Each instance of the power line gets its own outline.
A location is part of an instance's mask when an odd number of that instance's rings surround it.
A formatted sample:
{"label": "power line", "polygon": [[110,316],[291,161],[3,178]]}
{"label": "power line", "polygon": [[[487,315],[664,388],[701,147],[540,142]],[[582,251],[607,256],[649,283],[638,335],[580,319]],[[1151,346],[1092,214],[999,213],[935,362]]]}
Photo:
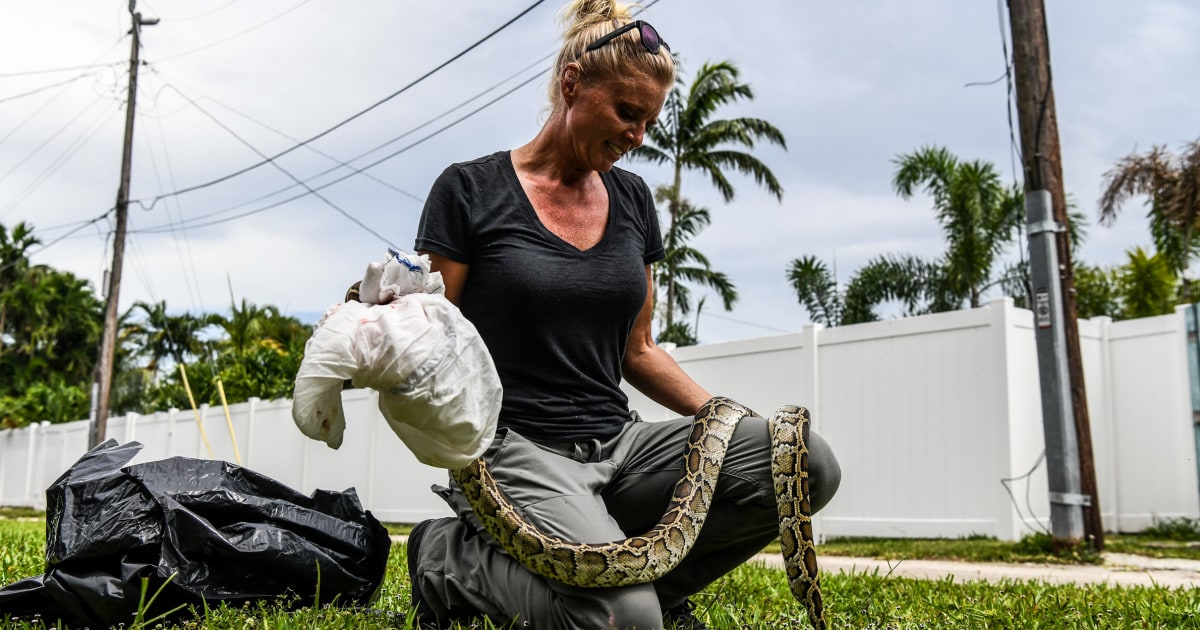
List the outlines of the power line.
{"label": "power line", "polygon": [[267,25],[291,13],[312,1],[313,0],[302,0],[302,1],[288,9],[271,17],[266,20],[228,37],[218,40],[197,48],[165,57],[158,60],[159,63],[176,59],[209,49],[241,37],[249,33]]}
{"label": "power line", "polygon": [[[531,77],[477,108],[446,125],[386,156],[359,169],[364,171],[379,165],[423,143],[468,119],[537,79],[541,77],[540,73]],[[256,214],[285,204],[308,195],[311,192],[304,192],[286,199],[233,216],[202,223],[190,222],[185,225],[193,228],[210,226],[228,222]],[[327,188],[343,181],[357,174],[350,173],[313,188],[308,188],[312,193]],[[166,230],[164,225],[132,231],[138,233],[160,233]],[[221,211],[192,220],[199,221],[225,211]]]}
{"label": "power line", "polygon": [[[38,70],[25,71],[5,73],[0,73],[0,78],[4,78],[28,76],[46,74],[111,67],[120,64],[120,62],[113,62],[104,64],[89,64],[76,66]],[[123,38],[120,38],[113,46],[120,43]],[[107,51],[101,55],[108,53]]]}
{"label": "power line", "polygon": [[[36,117],[65,92],[61,89],[58,94],[47,100],[18,124],[14,126],[0,139],[1,144]],[[105,67],[110,69],[118,67],[119,63],[97,64],[93,63],[86,65],[54,70],[22,72],[18,73],[0,74],[0,77],[9,76],[19,76],[52,72]],[[94,58],[93,62],[103,57],[123,41],[124,36],[122,36],[105,50]]]}
{"label": "power line", "polygon": [[700,312],[705,317],[710,317],[740,324],[750,326],[781,333],[789,333],[795,331],[790,331],[776,327],[757,323],[735,318],[728,316],[710,312]]}
{"label": "power line", "polygon": [[83,131],[48,167],[15,198],[8,203],[0,212],[0,216],[4,216],[33,192],[42,184],[56,171],[64,165],[101,130],[106,122],[119,112],[113,110],[108,112],[108,116],[104,117],[102,112],[90,123],[92,127]]}
{"label": "power line", "polygon": [[275,160],[325,136],[359,118],[405,92],[464,56],[511,25],[530,12],[546,0],[536,0],[535,2],[515,16],[471,45],[403,87],[364,109],[329,128],[291,147],[244,168],[207,182],[155,196],[147,204],[140,200],[134,200],[145,209],[152,209],[159,200],[206,188],[228,180],[265,165]]}
{"label": "power line", "polygon": [[[312,146],[308,146],[307,149],[320,156],[329,159],[337,165],[305,179],[304,182],[309,182],[340,167],[352,170],[355,174],[362,175],[382,185],[419,202],[423,202],[423,199],[386,181],[355,167],[353,165]],[[292,142],[300,142],[296,138],[211,97],[205,96],[193,99],[187,96],[177,87],[169,83],[164,83],[164,90],[168,88],[176,92],[191,104],[207,100],[251,122],[276,134]],[[269,196],[290,189],[300,184],[294,184],[266,196]],[[159,74],[156,69],[154,74]],[[358,159],[361,155],[352,159]]]}
{"label": "power line", "polygon": [[[338,161],[338,166],[328,168],[308,177],[303,181],[311,182],[337,170],[341,167],[351,169],[355,175],[363,175],[419,202],[423,202],[424,198],[411,194],[369,174],[363,169],[355,167],[352,163],[392,145],[443,118],[463,108],[530,70],[554,55],[550,53],[504,78],[456,105],[392,138],[345,161]],[[292,184],[230,207],[197,218],[205,218],[219,215],[258,202],[299,187],[299,184]],[[290,139],[286,134],[258,121],[211,97],[203,96],[192,100],[197,102],[208,100],[254,122]],[[187,98],[178,87],[164,81],[164,89],[170,88]],[[315,153],[337,160],[331,156],[310,147]],[[153,72],[161,78],[162,72],[154,68]],[[539,75],[545,72],[548,68],[543,68],[538,71]],[[496,99],[488,104],[494,104]],[[290,200],[298,198],[293,196]]]}
{"label": "power line", "polygon": [[[164,17],[160,18],[173,23],[184,22],[202,18],[218,13],[237,3],[240,0],[230,0],[226,4],[201,13],[182,17]],[[160,11],[155,11],[158,13],[162,16]]]}
{"label": "power line", "polygon": [[103,98],[98,96],[66,123],[44,140],[28,154],[14,165],[6,172],[0,176],[0,181],[4,180],[25,164],[50,143],[53,139],[57,137],[82,117],[87,112],[97,104]]}
{"label": "power line", "polygon": [[[28,261],[33,257],[65,239],[82,229],[105,219],[108,215],[112,213],[114,209],[110,209],[103,214],[90,220],[82,222],[78,226],[59,237],[45,244],[36,250],[29,252],[24,258]],[[0,267],[0,271],[6,270],[16,265],[21,260],[17,259],[9,262]]]}
{"label": "power line", "polygon": [[280,171],[307,190],[309,194],[313,195],[363,229],[381,240],[390,247],[393,243],[357,218],[322,195],[282,166],[274,158],[269,158],[246,140],[202,107],[180,92],[181,96],[188,100],[195,108],[244,145],[258,155],[264,158]]}
{"label": "power line", "polygon": [[[510,95],[542,76],[550,68],[544,68],[488,102],[429,134],[361,168],[354,167],[348,163],[341,164],[353,169],[352,173],[337,178],[314,188],[309,188],[306,183],[334,171],[337,167],[330,168],[304,180],[294,180],[298,183],[268,193],[257,198],[180,223],[178,227],[189,228],[208,227],[241,219],[278,207],[337,184],[355,175],[364,174],[368,170],[416,147],[450,129]],[[476,100],[526,71],[556,54],[552,52],[450,109],[390,140],[349,160],[352,162],[392,144],[420,129],[425,127]],[[307,191],[261,207],[221,219],[205,220],[287,191],[298,186],[304,186]],[[175,229],[175,223],[131,230],[136,233],[161,233]],[[180,194],[200,187],[194,187],[156,196],[149,206],[140,203],[146,211],[152,209],[159,199]],[[264,160],[261,164],[267,163],[321,136],[317,136]],[[533,4],[520,14],[487,36],[490,37],[535,7],[541,2]],[[211,185],[247,171],[256,165],[201,186]],[[758,326],[779,332],[789,332],[784,330],[737,320],[732,320],[749,325]],[[658,3],[661,0],[652,0],[636,13],[641,13]],[[186,99],[191,100],[176,87],[164,81],[165,86],[170,87]],[[203,97],[225,107],[229,107],[209,97]],[[444,67],[449,61],[438,67]],[[162,74],[157,69],[155,74]],[[483,42],[486,37],[475,45]],[[436,69],[425,76],[432,74]]]}
{"label": "power line", "polygon": [[[194,308],[199,301],[197,298],[199,281],[195,285],[197,290],[193,291],[192,279],[197,276],[194,262],[190,257],[191,252],[186,230],[179,230],[182,234],[182,240],[180,234],[172,230],[172,236],[176,242],[176,249],[184,274],[185,284]],[[154,145],[150,140],[150,133],[143,125],[143,134],[156,180],[160,190],[164,188],[156,154],[154,150]],[[162,143],[163,152],[168,176],[174,181],[174,174],[169,151],[160,118],[157,127]],[[169,219],[172,217],[170,203],[166,213]],[[175,199],[175,211],[179,211],[178,199]],[[183,257],[186,251],[188,258]]]}
{"label": "power line", "polygon": [[84,73],[63,81],[38,88],[22,93],[0,98],[0,104],[35,95],[42,92],[58,87],[73,83],[83,78],[93,76],[97,73],[88,72],[90,73]]}

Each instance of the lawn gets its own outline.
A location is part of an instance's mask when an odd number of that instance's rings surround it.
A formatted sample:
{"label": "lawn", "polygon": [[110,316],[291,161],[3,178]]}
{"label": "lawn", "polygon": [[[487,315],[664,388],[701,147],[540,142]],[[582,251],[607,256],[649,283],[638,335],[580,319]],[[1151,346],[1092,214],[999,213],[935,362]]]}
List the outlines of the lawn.
{"label": "lawn", "polygon": [[[1200,629],[1200,589],[1187,590],[1152,587],[1063,586],[1036,582],[1008,582],[997,584],[978,582],[926,581],[875,574],[829,574],[821,578],[830,628],[914,629],[919,628],[1193,628]],[[193,619],[170,625],[131,622],[126,628],[233,629],[376,629],[400,627],[409,612],[405,546],[393,545],[387,578],[374,612],[328,608],[291,611],[270,602],[238,609],[222,608],[195,611]],[[714,629],[805,628],[803,607],[792,599],[781,570],[746,564],[693,598]],[[855,539],[830,541],[821,552],[900,558],[937,557],[999,561],[1021,561],[1047,557],[1034,541],[1025,545],[982,539],[950,541],[886,541]],[[0,586],[43,572],[44,523],[34,515],[0,520]],[[1110,545],[1124,544],[1134,549],[1174,550],[1168,542],[1186,550],[1186,542],[1161,536],[1111,538]],[[19,621],[2,625],[22,630],[43,627]],[[496,627],[483,621],[465,627],[486,629]]]}

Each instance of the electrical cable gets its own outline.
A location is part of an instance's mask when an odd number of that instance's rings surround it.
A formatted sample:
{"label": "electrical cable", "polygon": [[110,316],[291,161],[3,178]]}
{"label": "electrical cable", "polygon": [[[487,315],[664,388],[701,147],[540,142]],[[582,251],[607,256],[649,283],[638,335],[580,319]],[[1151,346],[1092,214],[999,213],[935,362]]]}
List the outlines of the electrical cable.
{"label": "electrical cable", "polygon": [[1045,450],[1043,450],[1031,468],[1025,474],[1015,477],[1001,479],[1000,483],[1005,489],[1019,517],[1028,529],[1032,531],[1041,531],[1047,534],[1051,533],[1040,520],[1035,519],[1034,523],[1039,527],[1034,527],[1022,511],[1009,483],[1022,480],[1026,481],[1026,494],[1025,499],[1026,507],[1029,511],[1029,518],[1034,518],[1034,511],[1030,499],[1030,489],[1032,485],[1029,479],[1045,459]]}
{"label": "electrical cable", "polygon": [[[18,124],[11,127],[0,139],[0,144],[2,144],[15,133],[22,128],[61,96],[64,91],[60,92],[43,103]],[[121,64],[121,62],[112,62],[105,64],[92,64],[63,69],[68,70],[99,68],[113,69]],[[114,48],[123,41],[125,36],[122,36],[94,59],[98,59],[108,54]],[[38,71],[23,73],[0,74],[0,77],[9,76],[21,76],[27,74],[39,74],[45,72],[54,72],[59,70]],[[100,73],[92,73],[96,75]]]}
{"label": "electrical cable", "polygon": [[320,194],[306,183],[298,178],[272,158],[266,158],[266,154],[259,150],[246,140],[198,104],[190,100],[187,96],[180,93],[184,98],[189,100],[195,108],[257,155],[266,159],[273,166],[288,177],[305,188],[308,192],[344,216],[352,222],[369,233],[375,236],[389,246],[394,245],[391,241],[339,206]]}
{"label": "electrical cable", "polygon": [[536,0],[533,4],[474,43],[406,85],[382,99],[325,130],[279,153],[266,157],[261,161],[210,181],[158,195],[149,200],[149,206],[142,199],[133,201],[147,210],[152,209],[159,200],[206,188],[228,180],[265,165],[275,160],[325,136],[359,118],[405,92],[464,56],[523,17],[546,0]]}
{"label": "electrical cable", "polygon": [[[194,307],[197,302],[191,279],[196,276],[193,264],[192,272],[189,276],[189,266],[183,256],[185,248],[190,252],[190,248],[186,248],[187,244],[187,235],[186,230],[182,230],[182,244],[179,232],[172,231],[171,235],[176,245],[175,250],[179,257],[184,274],[184,284]],[[149,138],[149,132],[145,125],[142,125],[142,134],[150,160],[151,165],[159,190],[163,190],[162,175],[159,168],[158,157],[154,150],[154,145]],[[159,130],[168,170],[170,170],[169,152],[166,145],[165,136],[162,132],[161,121],[159,121]],[[169,203],[166,209],[168,218],[171,219],[171,208]]]}
{"label": "electrical cable", "polygon": [[209,49],[241,37],[249,33],[267,25],[279,19],[311,2],[313,0],[302,0],[302,1],[288,9],[271,17],[266,20],[228,37],[218,40],[197,48],[165,57],[157,60],[160,63],[176,59]]}
{"label": "electrical cable", "polygon": [[[1005,64],[1006,94],[1006,111],[1010,150],[1010,166],[1012,173],[1014,190],[1019,189],[1018,172],[1023,175],[1024,171],[1017,168],[1017,164],[1024,164],[1021,148],[1016,136],[1013,113],[1014,105],[1014,84],[1012,76],[1013,63],[1008,46],[1008,33],[1004,16],[1005,0],[997,0],[998,21],[1002,48]],[[1019,271],[1023,276],[1022,284],[1025,290],[1026,305],[1032,306],[1034,302],[1033,289],[1027,263],[1028,249],[1028,239],[1024,236],[1025,222],[1017,222]]]}
{"label": "electrical cable", "polygon": [[781,333],[787,333],[794,332],[771,326],[757,323],[739,319],[725,315],[708,312],[704,312],[701,314],[705,317],[710,317],[723,320]]}
{"label": "electrical cable", "polygon": [[2,181],[11,175],[32,158],[63,132],[97,104],[103,97],[97,96],[91,102],[57,130],[43,141],[2,175],[0,175],[0,181]]}
{"label": "electrical cable", "polygon": [[70,84],[87,77],[93,76],[97,73],[92,72],[88,72],[60,82],[48,85],[18,94],[0,98],[0,104],[35,95],[42,92],[58,87]]}
{"label": "electrical cable", "polygon": [[[540,74],[529,78],[484,104],[425,136],[365,166],[361,170],[368,170],[401,154],[435,137],[466,120],[539,78]],[[215,213],[195,218],[185,225],[192,228],[212,226],[250,216],[285,204],[308,195],[310,192],[304,192],[288,198],[233,216],[206,222],[195,222],[212,217]],[[354,172],[340,177],[310,189],[314,193],[334,185],[354,176]],[[165,231],[165,225],[138,230],[139,233],[159,233]]]}
{"label": "electrical cable", "polygon": [[[316,149],[309,148],[318,154],[338,162],[338,166],[328,168],[304,179],[307,183],[335,171],[340,167],[349,168],[356,174],[365,176],[419,202],[423,202],[424,198],[412,194],[375,177],[351,164],[386,148],[481,98],[554,56],[555,53],[550,53],[520,69],[456,105],[431,118],[384,142],[345,161],[341,161]],[[205,216],[214,216],[270,198],[299,186],[292,184]],[[291,137],[211,97],[204,96],[193,99],[197,102],[210,101],[287,138]],[[156,101],[163,90],[169,88],[183,95],[182,90],[171,83],[163,81],[164,87],[153,97]],[[152,73],[162,80],[162,72],[152,67]],[[544,68],[539,70],[539,74],[545,72]]]}
{"label": "electrical cable", "polygon": [[182,17],[163,17],[159,11],[156,11],[161,19],[174,23],[184,22],[202,18],[218,13],[238,2],[240,0],[229,0],[226,4],[201,13]]}
{"label": "electrical cable", "polygon": [[[352,170],[356,174],[361,175],[381,185],[419,202],[423,203],[424,199],[360,169],[311,145],[305,147],[310,151],[335,163],[336,166],[304,179],[305,182],[309,182],[340,167]],[[207,100],[291,142],[299,142],[299,140],[230,106],[210,97],[200,97],[194,101]],[[165,84],[164,89],[169,88],[179,93],[179,88],[169,84]],[[278,193],[299,186],[299,184],[292,184]]]}
{"label": "electrical cable", "polygon": [[[90,220],[81,223],[76,227],[63,235],[45,244],[36,250],[30,252],[25,256],[25,260],[30,260],[34,256],[42,252],[84,228],[103,220],[111,214],[114,210],[110,209],[103,214]],[[6,270],[16,265],[19,260],[14,260],[0,267],[0,271]]]}
{"label": "electrical cable", "polygon": [[3,208],[0,211],[0,217],[6,216],[9,212],[45,182],[50,176],[69,161],[75,154],[103,129],[104,124],[116,114],[115,110],[109,112],[107,117],[103,117],[103,111],[92,121],[90,129],[86,129],[32,182]]}
{"label": "electrical cable", "polygon": [[[0,78],[4,78],[28,76],[53,73],[104,68],[115,65],[122,62],[111,62],[103,64],[89,64],[77,66],[58,68],[40,70],[0,73]],[[122,37],[108,49],[109,50],[121,41]],[[107,54],[107,50],[100,55]]]}

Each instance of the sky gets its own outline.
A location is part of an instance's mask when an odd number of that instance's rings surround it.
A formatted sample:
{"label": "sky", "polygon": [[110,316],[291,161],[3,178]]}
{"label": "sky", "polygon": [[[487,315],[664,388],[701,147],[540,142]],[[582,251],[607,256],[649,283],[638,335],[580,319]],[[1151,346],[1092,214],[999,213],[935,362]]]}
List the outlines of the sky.
{"label": "sky", "polygon": [[[547,114],[548,65],[559,43],[561,1],[512,0],[420,2],[368,0],[138,0],[137,11],[159,23],[143,27],[121,310],[139,301],[166,301],[169,311],[222,312],[243,299],[314,322],[390,245],[411,250],[424,198],[437,175],[451,163],[521,146],[536,134]],[[711,295],[696,322],[701,342],[720,342],[798,331],[811,321],[785,277],[791,260],[811,254],[827,262],[843,284],[868,260],[884,254],[941,255],[945,243],[928,197],[901,200],[890,187],[897,156],[925,146],[943,146],[963,160],[989,160],[1007,182],[1017,182],[1005,71],[1008,16],[1004,2],[863,0],[852,2],[657,0],[642,14],[682,58],[685,79],[705,62],[732,61],[755,97],[719,111],[721,117],[749,116],[768,120],[783,131],[788,147],[759,146],[753,152],[776,173],[785,191],[781,201],[734,173],[735,198],[727,204],[701,174],[685,175],[683,195],[711,212],[712,225],[692,242],[738,287],[739,299],[730,313]],[[41,242],[31,260],[77,274],[99,287],[112,258],[112,214],[119,179],[130,44],[129,0],[0,1],[0,224],[32,223]],[[1129,203],[1111,228],[1098,224],[1096,207],[1105,173],[1120,158],[1161,144],[1176,152],[1200,135],[1200,4],[1190,0],[1050,0],[1046,8],[1066,191],[1092,223],[1078,253],[1088,264],[1120,265],[1130,248],[1151,243],[1141,199]],[[621,164],[655,186],[671,179],[667,169],[635,162]],[[291,148],[270,164],[246,170]]]}

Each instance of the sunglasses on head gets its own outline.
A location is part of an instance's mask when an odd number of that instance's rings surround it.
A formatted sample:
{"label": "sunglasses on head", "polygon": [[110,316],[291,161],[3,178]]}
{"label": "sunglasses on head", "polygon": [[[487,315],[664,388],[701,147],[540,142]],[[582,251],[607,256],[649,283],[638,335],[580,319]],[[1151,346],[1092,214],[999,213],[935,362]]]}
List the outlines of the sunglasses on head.
{"label": "sunglasses on head", "polygon": [[599,38],[587,46],[579,56],[587,52],[601,48],[616,38],[631,30],[637,29],[642,46],[651,54],[657,54],[662,47],[670,51],[669,45],[663,41],[654,27],[645,21],[637,20],[621,27]]}

